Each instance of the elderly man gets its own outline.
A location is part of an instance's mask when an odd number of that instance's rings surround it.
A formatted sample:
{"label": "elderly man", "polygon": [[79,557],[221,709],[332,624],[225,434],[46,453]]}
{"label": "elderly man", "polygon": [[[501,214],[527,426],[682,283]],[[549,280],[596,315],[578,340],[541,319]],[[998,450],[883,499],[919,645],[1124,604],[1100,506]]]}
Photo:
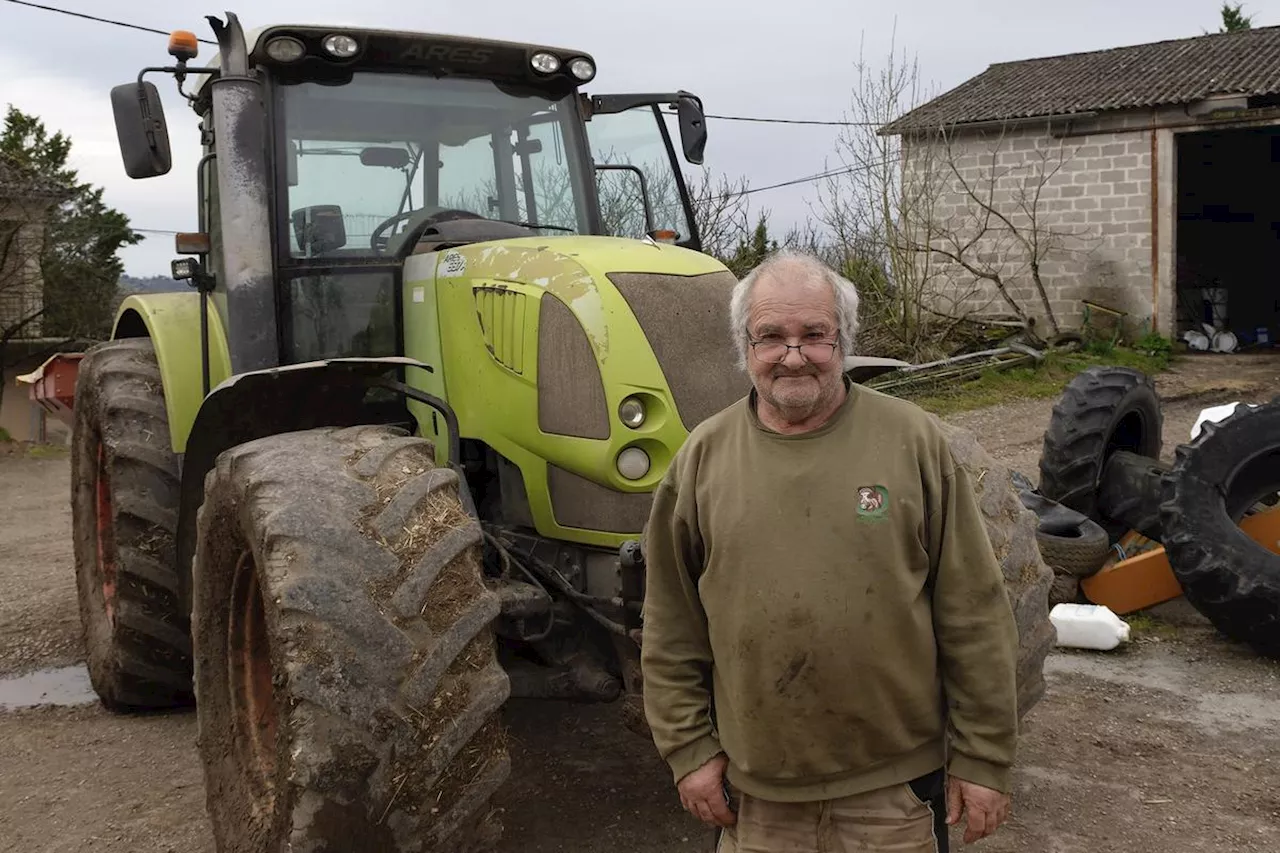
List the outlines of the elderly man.
{"label": "elderly man", "polygon": [[853,285],[810,256],[786,252],[771,257],[740,282],[731,299],[731,328],[754,390],[695,429],[657,490],[644,542],[647,566],[642,665],[646,714],[661,756],[670,764],[684,808],[707,824],[722,828],[719,849],[734,851],[946,851],[948,826],[967,816],[966,843],[988,835],[1006,819],[1017,724],[1015,676],[1018,637],[1002,579],[967,473],[953,464],[946,438],[919,407],[848,382],[841,368],[857,328],[858,297]]}

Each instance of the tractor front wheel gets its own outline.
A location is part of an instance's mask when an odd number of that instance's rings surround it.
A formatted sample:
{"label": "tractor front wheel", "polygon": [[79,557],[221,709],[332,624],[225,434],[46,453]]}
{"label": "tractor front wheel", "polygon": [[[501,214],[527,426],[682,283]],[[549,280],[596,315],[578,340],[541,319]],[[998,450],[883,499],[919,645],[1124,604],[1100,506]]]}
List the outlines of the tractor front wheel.
{"label": "tractor front wheel", "polygon": [[193,608],[199,746],[215,838],[221,851],[293,850],[470,851],[488,848],[501,831],[489,803],[510,772],[500,710],[510,692],[508,678],[497,662],[491,622],[499,614],[499,599],[483,584],[479,524],[464,511],[454,471],[436,467],[431,443],[387,426],[302,431],[253,441],[223,453],[207,477],[197,527]]}
{"label": "tractor front wheel", "polygon": [[71,458],[73,543],[79,606],[91,682],[103,705],[115,711],[188,705],[192,699],[189,621],[182,607],[174,544],[180,480],[178,459],[171,446],[161,375],[150,339],[127,339],[108,342],[87,352],[78,370]]}

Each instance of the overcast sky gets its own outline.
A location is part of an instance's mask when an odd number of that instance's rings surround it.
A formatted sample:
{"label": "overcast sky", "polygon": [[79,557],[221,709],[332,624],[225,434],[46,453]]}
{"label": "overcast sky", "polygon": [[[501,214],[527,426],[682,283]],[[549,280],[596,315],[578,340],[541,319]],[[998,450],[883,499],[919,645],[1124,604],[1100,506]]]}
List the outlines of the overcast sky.
{"label": "overcast sky", "polygon": [[[247,30],[275,22],[370,26],[538,42],[592,52],[600,69],[588,92],[691,90],[702,97],[708,113],[839,121],[846,112],[859,41],[864,38],[870,56],[882,56],[896,25],[898,47],[917,56],[923,80],[940,91],[959,84],[992,63],[1191,36],[1218,29],[1220,0],[1076,0],[1067,4],[1020,0],[903,0],[894,4],[867,0],[699,1],[669,4],[623,3],[618,0],[434,0],[425,4],[396,0],[309,0],[305,3],[262,0],[240,6],[168,0],[38,0],[47,5],[161,29],[188,29],[212,41],[205,15],[235,11]],[[153,77],[164,97],[174,149],[174,168],[168,176],[133,182],[123,173],[111,115],[108,90],[115,84],[131,81],[142,66],[168,63],[165,37],[39,10],[0,0],[0,102],[40,116],[51,131],[61,130],[73,138],[72,160],[81,177],[106,188],[107,203],[127,213],[136,229],[195,229],[196,119],[167,78]],[[761,186],[817,173],[835,160],[836,128],[712,121],[706,153],[706,166]],[[812,184],[753,194],[753,209],[768,208],[780,229],[805,218],[816,195]],[[130,275],[167,274],[174,249],[171,235],[149,235],[146,241],[122,252]],[[1244,9],[1258,27],[1280,23],[1276,1],[1252,0]],[[202,44],[201,65],[214,48]]]}

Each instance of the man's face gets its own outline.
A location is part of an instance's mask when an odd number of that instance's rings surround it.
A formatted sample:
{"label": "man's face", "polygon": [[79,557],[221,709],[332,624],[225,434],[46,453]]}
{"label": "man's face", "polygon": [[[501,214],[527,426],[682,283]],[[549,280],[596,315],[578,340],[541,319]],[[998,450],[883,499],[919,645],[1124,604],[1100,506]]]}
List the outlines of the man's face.
{"label": "man's face", "polygon": [[[838,328],[835,297],[827,282],[808,277],[787,281],[785,268],[759,280],[753,290],[746,324],[751,340],[794,345],[838,341]],[[800,420],[820,410],[838,394],[842,383],[842,351],[837,347],[830,359],[822,364],[808,363],[797,349],[788,350],[782,363],[772,363],[749,351],[748,369],[753,383],[761,399],[782,413]]]}

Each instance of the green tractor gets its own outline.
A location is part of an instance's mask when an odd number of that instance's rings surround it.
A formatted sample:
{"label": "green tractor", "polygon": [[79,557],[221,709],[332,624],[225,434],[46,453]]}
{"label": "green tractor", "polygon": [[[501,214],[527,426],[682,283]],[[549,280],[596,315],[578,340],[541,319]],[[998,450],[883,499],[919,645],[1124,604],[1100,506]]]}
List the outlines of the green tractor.
{"label": "green tractor", "polygon": [[734,361],[725,320],[734,275],[703,252],[669,119],[685,160],[700,164],[707,135],[699,99],[689,94],[584,95],[596,65],[583,51],[425,34],[311,26],[271,26],[246,36],[235,16],[208,19],[220,45],[215,63],[195,68],[196,36],[178,31],[169,42],[176,65],[147,69],[111,94],[124,167],[132,179],[165,175],[172,167],[165,115],[149,72],[171,74],[200,121],[199,232],[179,235],[173,270],[191,291],[131,296],[121,305],[111,339],[79,362],[72,447],[75,558],[92,682],[103,704],[121,711],[195,705],[210,813],[219,850],[469,850],[494,840],[490,801],[510,771],[500,713],[509,696],[627,702],[634,728],[643,731],[638,668],[644,569],[638,543],[654,488],[692,427],[749,389]]}

